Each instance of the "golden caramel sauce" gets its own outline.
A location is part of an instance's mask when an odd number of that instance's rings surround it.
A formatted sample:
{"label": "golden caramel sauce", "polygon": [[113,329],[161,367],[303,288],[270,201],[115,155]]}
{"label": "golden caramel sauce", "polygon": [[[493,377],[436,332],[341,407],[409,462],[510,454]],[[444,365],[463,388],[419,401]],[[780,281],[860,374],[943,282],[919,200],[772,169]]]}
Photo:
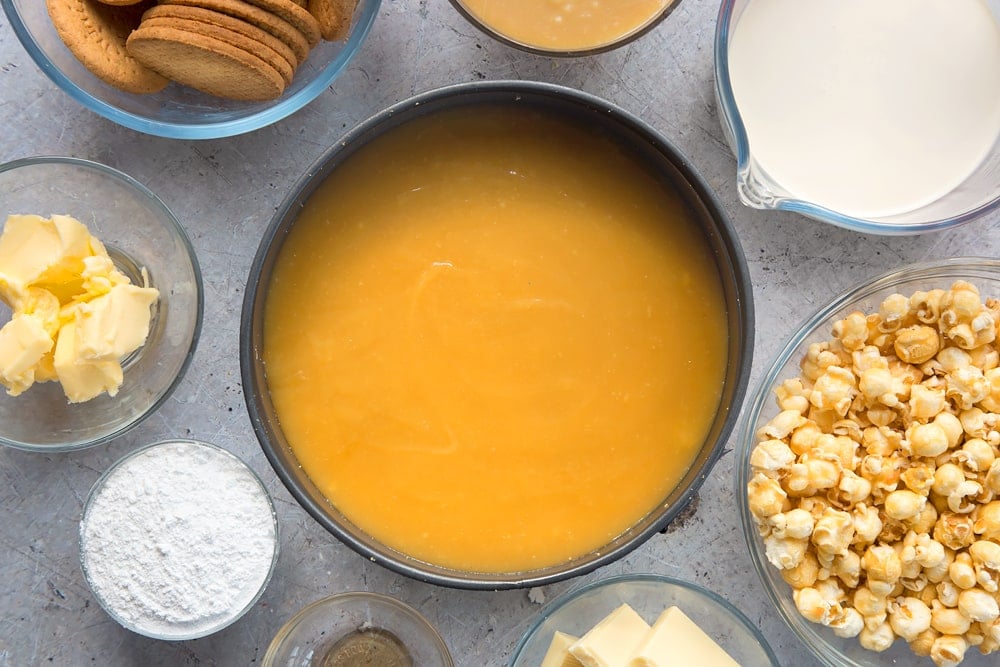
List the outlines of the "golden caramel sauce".
{"label": "golden caramel sauce", "polygon": [[724,297],[711,249],[677,193],[608,139],[556,116],[509,105],[439,112],[394,128],[348,157],[310,196],[279,253],[266,297],[263,350],[268,386],[284,434],[308,477],[352,522],[386,545],[426,562],[466,571],[514,572],[554,565],[599,549],[657,507],[683,476],[702,446],[719,403],[727,357],[727,329]]}
{"label": "golden caramel sauce", "polygon": [[559,51],[583,51],[607,46],[642,29],[659,16],[674,0],[458,0],[468,13],[497,33],[519,44],[544,50]]}

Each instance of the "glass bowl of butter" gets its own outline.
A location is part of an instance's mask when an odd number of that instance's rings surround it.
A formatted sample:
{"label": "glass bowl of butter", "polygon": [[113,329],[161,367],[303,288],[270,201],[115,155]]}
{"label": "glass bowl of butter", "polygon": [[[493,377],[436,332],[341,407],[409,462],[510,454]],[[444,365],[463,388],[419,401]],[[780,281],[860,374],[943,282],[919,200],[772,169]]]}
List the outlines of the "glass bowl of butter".
{"label": "glass bowl of butter", "polygon": [[203,296],[200,271],[193,248],[175,217],[153,193],[129,176],[99,163],[68,157],[36,157],[0,164],[0,381],[0,444],[31,451],[68,451],[104,443],[134,427],[166,400],[189,365],[200,330]]}
{"label": "glass bowl of butter", "polygon": [[651,666],[680,665],[709,665],[723,667],[779,665],[778,660],[759,631],[743,613],[719,595],[689,582],[657,574],[629,574],[598,580],[572,590],[547,605],[528,629],[512,653],[508,667],[544,667],[592,664],[638,664]]}

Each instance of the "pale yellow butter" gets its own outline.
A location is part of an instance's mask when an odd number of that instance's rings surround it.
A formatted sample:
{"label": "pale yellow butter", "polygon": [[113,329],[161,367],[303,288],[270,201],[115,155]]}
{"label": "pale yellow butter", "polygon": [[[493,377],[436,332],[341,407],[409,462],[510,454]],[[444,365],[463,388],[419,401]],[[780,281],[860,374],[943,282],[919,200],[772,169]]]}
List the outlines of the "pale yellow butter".
{"label": "pale yellow butter", "polygon": [[77,358],[81,360],[100,361],[118,360],[143,344],[149,334],[150,308],[159,297],[156,290],[125,283],[114,285],[109,292],[77,306],[75,313]]}
{"label": "pale yellow butter", "polygon": [[50,220],[36,215],[10,215],[0,236],[0,299],[13,309],[12,319],[0,329],[0,381],[12,396],[20,394],[35,382],[58,380],[70,402],[85,401],[104,393],[114,396],[124,379],[120,360],[143,344],[148,336],[152,309],[160,294],[155,288],[135,286],[114,265],[103,244],[89,233],[85,225],[70,216],[54,215]]}
{"label": "pale yellow butter", "polygon": [[627,604],[623,604],[608,615],[569,648],[569,652],[586,667],[626,667],[639,644],[650,631],[650,627],[635,610]]}
{"label": "pale yellow butter", "polygon": [[80,281],[83,270],[83,258],[94,254],[91,242],[92,237],[84,224],[69,216],[55,215],[49,220],[37,215],[9,215],[6,221],[0,241],[0,274],[5,278],[10,288],[21,290],[32,284],[55,291],[57,297],[63,296],[51,288],[63,286],[73,290],[73,283]]}
{"label": "pale yellow butter", "polygon": [[17,396],[32,385],[35,380],[35,368],[46,354],[52,349],[54,341],[38,318],[24,314],[15,314],[10,321],[0,330],[0,380],[7,388],[10,395]]}
{"label": "pale yellow butter", "polygon": [[117,360],[105,361],[97,361],[81,359],[78,350],[78,343],[75,323],[67,323],[60,331],[55,350],[54,365],[56,375],[68,399],[72,402],[81,402],[89,400],[105,392],[112,396],[116,395],[123,380],[123,371]]}
{"label": "pale yellow butter", "polygon": [[569,649],[571,645],[578,641],[577,637],[556,630],[554,634],[540,667],[582,667],[582,663],[569,653]]}
{"label": "pale yellow butter", "polygon": [[666,667],[670,665],[691,665],[699,667],[739,667],[738,663],[734,660],[697,625],[675,605],[662,612],[645,639],[637,647],[628,667]]}

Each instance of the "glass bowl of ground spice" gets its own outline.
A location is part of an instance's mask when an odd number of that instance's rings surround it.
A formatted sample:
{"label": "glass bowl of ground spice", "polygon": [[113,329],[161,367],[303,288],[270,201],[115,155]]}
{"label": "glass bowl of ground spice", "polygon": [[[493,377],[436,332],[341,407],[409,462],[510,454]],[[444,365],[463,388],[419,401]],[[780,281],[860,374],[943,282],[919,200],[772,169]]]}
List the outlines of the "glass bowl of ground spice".
{"label": "glass bowl of ground spice", "polygon": [[360,664],[390,667],[453,667],[454,663],[447,647],[437,631],[417,610],[391,597],[371,592],[348,592],[330,596],[317,601],[300,610],[278,631],[263,659],[263,667],[349,667]]}
{"label": "glass bowl of ground spice", "polygon": [[261,480],[239,458],[218,446],[190,440],[172,440],[149,445],[130,453],[113,465],[94,485],[85,505],[80,525],[80,552],[83,571],[88,585],[103,609],[124,628],[154,639],[185,640],[204,637],[234,623],[254,606],[269,582],[278,554],[278,529],[273,504]]}

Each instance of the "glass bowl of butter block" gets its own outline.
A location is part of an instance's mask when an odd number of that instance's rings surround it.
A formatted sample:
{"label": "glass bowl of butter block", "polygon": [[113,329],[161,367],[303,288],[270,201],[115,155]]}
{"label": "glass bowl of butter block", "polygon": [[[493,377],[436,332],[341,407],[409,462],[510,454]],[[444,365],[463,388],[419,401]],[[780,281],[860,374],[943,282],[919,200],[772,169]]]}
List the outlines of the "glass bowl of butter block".
{"label": "glass bowl of butter block", "polygon": [[405,603],[383,594],[362,591],[335,594],[309,604],[289,619],[275,635],[263,659],[263,667],[350,667],[354,665],[374,665],[392,667],[455,667],[449,650],[437,631],[422,614]]}
{"label": "glass bowl of butter block", "polygon": [[104,443],[136,426],[168,398],[190,363],[202,322],[203,290],[199,265],[188,237],[167,207],[147,188],[126,174],[94,162],[69,157],[36,157],[0,164],[0,218],[4,232],[0,239],[0,395],[0,444],[20,449],[45,452],[73,450]]}
{"label": "glass bowl of butter block", "polygon": [[[598,580],[569,591],[546,606],[528,629],[512,653],[508,667],[542,667],[586,664],[573,661],[573,656],[582,654],[597,664],[634,664],[627,661],[641,656],[647,660],[642,665],[767,666],[778,666],[779,662],[759,631],[742,612],[720,596],[699,586],[677,579],[657,574],[629,574]],[[664,647],[669,647],[669,656],[659,657]]]}

